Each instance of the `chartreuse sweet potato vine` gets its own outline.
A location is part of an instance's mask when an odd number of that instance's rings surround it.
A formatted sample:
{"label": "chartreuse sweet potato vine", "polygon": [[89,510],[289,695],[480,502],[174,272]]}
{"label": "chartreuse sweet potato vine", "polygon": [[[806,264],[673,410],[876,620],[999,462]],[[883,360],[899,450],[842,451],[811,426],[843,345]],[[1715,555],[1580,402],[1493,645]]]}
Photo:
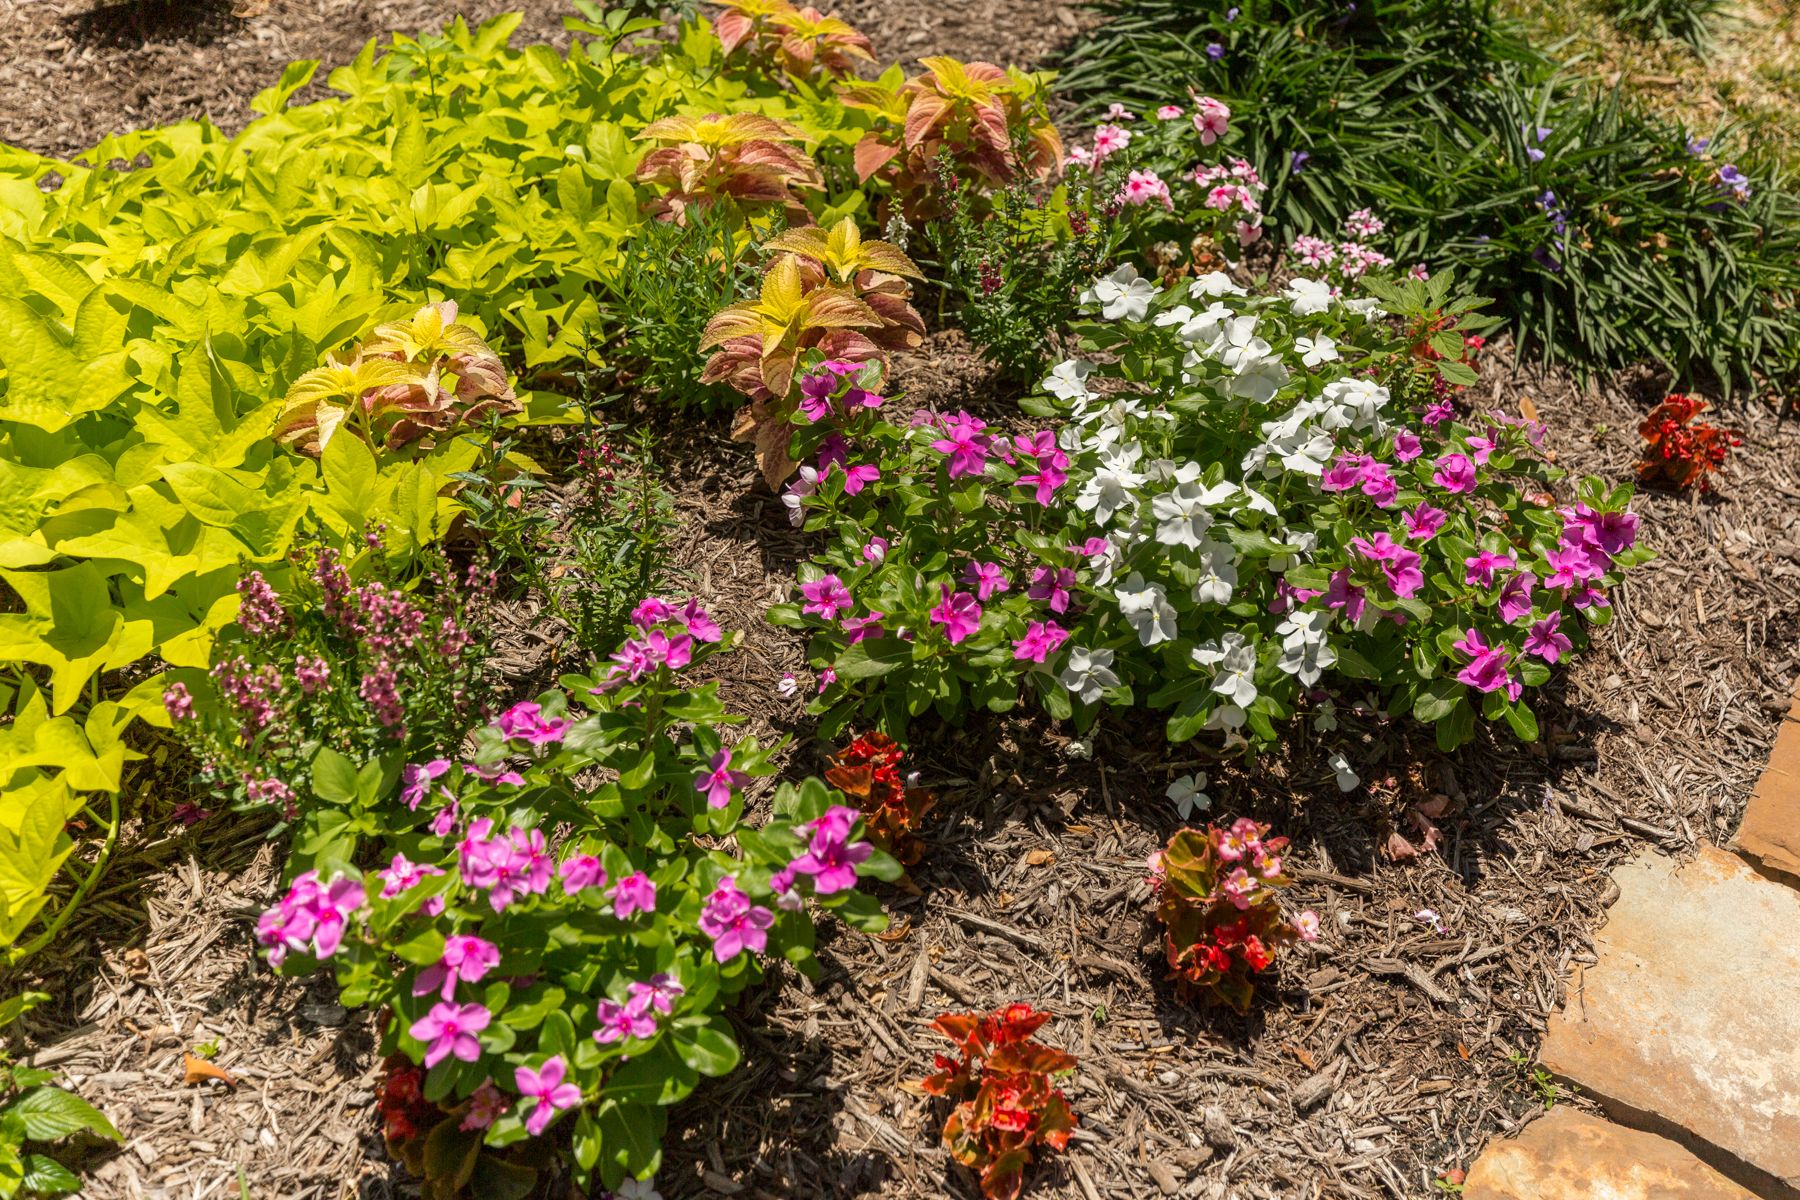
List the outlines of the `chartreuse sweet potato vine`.
{"label": "chartreuse sweet potato vine", "polygon": [[[480,411],[512,408],[517,377],[527,419],[549,417],[558,402],[530,388],[619,347],[632,242],[655,220],[680,225],[697,205],[727,211],[743,248],[784,226],[835,222],[871,205],[854,181],[853,150],[875,119],[841,101],[836,80],[798,88],[783,72],[827,68],[858,46],[835,28],[806,26],[769,61],[728,51],[704,19],[640,46],[658,25],[583,6],[571,50],[509,46],[519,15],[375,45],[329,75],[332,99],[292,106],[317,64],[297,62],[252,105],[261,116],[233,137],[202,119],[110,138],[72,163],[0,146],[0,640],[0,704],[0,939],[15,960],[44,942],[51,928],[22,944],[58,871],[74,863],[91,883],[102,855],[75,856],[64,824],[85,808],[110,849],[134,722],[162,723],[161,666],[206,667],[214,634],[235,618],[240,570],[285,559],[298,536],[352,537],[373,519],[386,525],[389,549],[405,556],[437,537],[456,510],[454,476],[475,464],[482,444],[461,432]],[[451,340],[395,338],[396,323],[433,323]]]}

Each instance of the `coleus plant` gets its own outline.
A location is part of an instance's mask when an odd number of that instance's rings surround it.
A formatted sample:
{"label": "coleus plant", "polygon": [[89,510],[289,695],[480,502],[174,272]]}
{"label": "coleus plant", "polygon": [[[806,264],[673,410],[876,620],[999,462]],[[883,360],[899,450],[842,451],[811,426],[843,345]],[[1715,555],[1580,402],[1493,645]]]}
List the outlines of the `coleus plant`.
{"label": "coleus plant", "polygon": [[348,431],[378,449],[398,450],[416,441],[428,450],[435,439],[492,411],[507,415],[521,411],[503,363],[474,328],[458,322],[456,301],[425,304],[410,319],[382,324],[346,357],[329,356],[325,365],[302,375],[291,385],[273,433],[277,441],[316,458],[339,431]]}
{"label": "coleus plant", "polygon": [[260,920],[257,935],[272,963],[291,971],[331,968],[346,1006],[375,1006],[384,1013],[383,1048],[423,1067],[419,1098],[447,1114],[425,1136],[427,1169],[475,1179],[489,1154],[508,1166],[488,1175],[515,1177],[543,1151],[527,1144],[559,1124],[569,1131],[568,1167],[583,1191],[614,1189],[657,1170],[667,1107],[689,1094],[702,1076],[728,1073],[740,1057],[724,1008],[777,957],[814,972],[811,902],[866,930],[885,924],[877,905],[855,889],[859,876],[898,878],[900,866],[861,837],[861,815],[818,778],[776,788],[767,823],[746,824],[744,787],[773,773],[769,751],[747,737],[727,746],[720,732],[738,719],[723,710],[716,682],[694,685],[691,674],[732,643],[699,605],[647,598],[634,615],[635,631],[603,667],[508,710],[477,731],[468,757],[452,744],[422,763],[387,755],[359,765],[326,748],[314,759],[312,791],[328,802],[298,827],[289,894]]}
{"label": "coleus plant", "polygon": [[825,780],[855,801],[864,819],[866,833],[872,843],[894,855],[905,866],[918,863],[924,849],[915,832],[936,803],[936,795],[901,775],[904,750],[884,733],[873,731],[855,738],[831,757]]}
{"label": "coleus plant", "polygon": [[843,77],[853,73],[857,62],[874,62],[871,41],[835,14],[825,15],[812,5],[797,7],[784,0],[724,0],[712,27],[728,60],[742,48],[744,58],[763,70],[775,69],[795,79],[810,80],[818,76]]}
{"label": "coleus plant", "polygon": [[1156,893],[1156,915],[1164,926],[1164,951],[1171,975],[1183,995],[1229,1005],[1240,1012],[1248,1012],[1254,993],[1253,976],[1271,965],[1282,948],[1297,940],[1314,941],[1320,932],[1317,914],[1303,911],[1290,922],[1283,915],[1277,893],[1293,883],[1283,870],[1287,838],[1269,837],[1269,827],[1243,817],[1227,827],[1209,824],[1205,830],[1185,829],[1173,835],[1166,847],[1150,856],[1151,881]]}
{"label": "coleus plant", "polygon": [[1039,1146],[1062,1152],[1078,1122],[1054,1078],[1074,1071],[1076,1057],[1038,1042],[1033,1035],[1053,1017],[1021,1002],[990,1013],[941,1014],[931,1026],[955,1045],[956,1056],[936,1055],[936,1072],[914,1086],[927,1095],[946,1098],[954,1105],[943,1126],[942,1141],[956,1161],[976,1172],[986,1200],[1014,1200],[1022,1190],[1025,1172]]}
{"label": "coleus plant", "polygon": [[884,362],[887,351],[919,345],[925,332],[922,319],[910,303],[911,289],[905,278],[923,278],[915,264],[892,243],[863,238],[853,219],[846,216],[828,231],[813,227],[785,231],[767,244],[774,255],[761,284],[759,298],[726,307],[710,320],[699,349],[717,348],[706,364],[702,382],[724,382],[751,399],[734,420],[733,438],[754,444],[766,480],[773,489],[792,475],[796,465],[789,455],[795,371],[802,355],[810,350],[844,362]]}
{"label": "coleus plant", "polygon": [[938,55],[920,60],[926,71],[908,80],[895,67],[874,81],[843,85],[838,94],[845,105],[872,113],[876,127],[856,144],[854,156],[858,180],[876,179],[888,186],[906,218],[917,221],[936,214],[937,166],[940,156],[992,186],[1002,186],[1020,177],[1047,178],[1060,167],[1063,143],[1046,113],[1042,78],[979,61],[966,63]]}
{"label": "coleus plant", "polygon": [[636,139],[658,144],[637,166],[638,180],[661,188],[650,211],[661,218],[682,221],[688,209],[694,207],[778,205],[790,223],[805,224],[812,220],[801,192],[823,190],[821,173],[804,148],[802,131],[786,120],[751,112],[674,115],[653,122],[636,135]]}

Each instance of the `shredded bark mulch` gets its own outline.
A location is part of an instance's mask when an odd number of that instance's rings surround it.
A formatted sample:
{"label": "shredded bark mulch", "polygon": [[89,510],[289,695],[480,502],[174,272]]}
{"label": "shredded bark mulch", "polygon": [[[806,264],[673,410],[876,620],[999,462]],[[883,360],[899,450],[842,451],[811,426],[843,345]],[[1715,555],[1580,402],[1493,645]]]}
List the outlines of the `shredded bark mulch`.
{"label": "shredded bark mulch", "polygon": [[[1712,498],[1644,494],[1641,538],[1661,555],[1615,596],[1617,620],[1543,698],[1538,746],[1489,737],[1446,757],[1419,731],[1346,710],[1341,730],[1247,767],[1193,745],[1168,748],[1153,719],[1109,715],[1088,758],[1071,757],[1066,733],[1030,715],[916,729],[910,756],[943,801],[928,823],[916,891],[884,891],[895,925],[881,938],[823,924],[820,981],[781,976],[734,1012],[746,1063],[675,1111],[659,1186],[665,1197],[973,1197],[936,1140],[937,1112],[897,1086],[927,1073],[942,1042],[925,1027],[938,1012],[1027,1001],[1058,1014],[1045,1036],[1082,1059],[1066,1088],[1082,1123],[1070,1151],[1034,1172],[1031,1195],[1045,1197],[1428,1197],[1439,1171],[1469,1165],[1483,1144],[1539,1114],[1548,1098],[1528,1066],[1569,964],[1589,961],[1613,863],[1646,844],[1677,854],[1734,830],[1800,666],[1800,432],[1754,404],[1731,413],[1746,441]],[[177,772],[148,762],[128,793],[137,819],[100,891],[25,979],[56,997],[17,1025],[21,1045],[107,1111],[127,1136],[124,1149],[87,1148],[90,1197],[179,1197],[250,1196],[373,1197],[417,1194],[380,1146],[374,1107],[375,1033],[370,1016],[337,1007],[328,980],[280,980],[252,952],[254,918],[275,896],[280,857],[257,823],[217,816],[187,831],[165,815],[182,794]],[[293,57],[349,58],[372,32],[440,21],[456,6],[411,0],[277,0],[252,17],[202,5],[174,27],[68,0],[39,0],[0,18],[0,138],[65,155],[114,130],[208,112],[223,125]],[[823,764],[800,700],[776,691],[784,674],[812,686],[799,641],[761,620],[809,549],[721,421],[651,412],[680,519],[673,543],[680,581],[746,640],[718,665],[726,700],[765,742],[791,735],[786,765],[803,773]],[[1213,816],[1253,815],[1293,838],[1294,904],[1318,909],[1326,932],[1269,973],[1250,1018],[1179,1002],[1162,976],[1143,859],[1178,826],[1164,791],[1171,777],[1199,769],[1212,774]],[[1470,398],[1514,410],[1528,396],[1549,426],[1560,466],[1617,480],[1632,475],[1640,417],[1666,382],[1644,370],[1592,387],[1493,355]],[[843,6],[887,55],[952,54],[1029,62],[1068,35],[1071,7],[1010,0],[955,5],[861,1]],[[1010,398],[958,333],[940,332],[898,365],[910,401],[1005,412]],[[562,640],[527,597],[507,608],[495,665],[521,695],[548,681]],[[1441,809],[1442,844],[1408,862],[1383,856],[1390,833],[1421,842],[1417,806]],[[237,1085],[183,1083],[183,1054],[203,1049]],[[1343,745],[1367,784],[1341,795],[1324,754]],[[559,5],[537,3],[525,32],[554,37]]]}

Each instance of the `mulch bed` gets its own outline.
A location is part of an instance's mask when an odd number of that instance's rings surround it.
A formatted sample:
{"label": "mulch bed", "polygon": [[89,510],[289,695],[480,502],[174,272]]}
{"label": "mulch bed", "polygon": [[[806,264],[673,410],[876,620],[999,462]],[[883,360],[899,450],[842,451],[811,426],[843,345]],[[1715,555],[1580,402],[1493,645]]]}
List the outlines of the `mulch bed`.
{"label": "mulch bed", "polygon": [[[924,1026],[938,1012],[1025,1000],[1058,1014],[1046,1037],[1082,1058],[1068,1091],[1082,1123],[1070,1152],[1035,1174],[1034,1197],[1302,1198],[1435,1195],[1431,1180],[1543,1108],[1525,1068],[1571,963],[1588,960],[1614,862],[1646,844],[1677,853],[1733,831],[1800,668],[1800,431],[1754,404],[1734,412],[1746,442],[1713,498],[1642,496],[1642,539],[1661,555],[1615,597],[1617,619],[1539,706],[1546,740],[1530,748],[1487,737],[1448,757],[1415,730],[1348,713],[1337,735],[1371,786],[1341,796],[1317,744],[1245,767],[1162,742],[1156,722],[1109,715],[1087,760],[1066,755],[1067,734],[1030,716],[915,729],[912,756],[940,797],[913,894],[885,891],[895,927],[882,938],[822,927],[820,981],[781,976],[735,1012],[746,1064],[675,1111],[660,1188],[665,1196],[933,1198],[974,1194],[937,1145],[931,1108],[897,1086],[926,1073],[941,1041]],[[375,1133],[373,1022],[335,1006],[328,982],[277,979],[252,953],[252,923],[275,892],[280,859],[256,823],[216,817],[187,831],[166,816],[183,786],[149,762],[129,795],[139,819],[98,895],[31,970],[56,1000],[21,1023],[22,1043],[116,1119],[128,1145],[88,1155],[90,1197],[237,1197],[241,1172],[253,1197],[413,1195]],[[212,8],[185,28],[143,33],[120,11],[38,0],[0,32],[0,138],[65,155],[112,130],[207,112],[229,124],[291,57],[349,58],[372,32],[441,20],[452,6],[415,0],[277,0],[255,17]],[[1284,958],[1247,1019],[1178,1002],[1156,961],[1143,858],[1178,826],[1163,791],[1172,775],[1210,771],[1215,815],[1252,814],[1294,838],[1295,901],[1324,915],[1324,939]],[[764,741],[790,735],[796,772],[822,764],[800,702],[776,693],[784,673],[811,684],[798,640],[760,620],[809,548],[719,422],[653,415],[681,519],[674,548],[684,583],[746,640],[718,664],[726,700]],[[1472,397],[1513,409],[1528,396],[1549,426],[1557,461],[1574,475],[1631,476],[1639,418],[1666,382],[1647,370],[1585,388],[1561,372],[1512,365],[1497,351]],[[1068,35],[1069,7],[1011,0],[955,5],[861,1],[843,6],[890,56],[938,52],[1032,62]],[[899,364],[899,383],[916,400],[1005,411],[1007,397],[958,333],[942,332]],[[546,678],[557,638],[522,601],[501,630],[499,664],[527,693]],[[1408,809],[1447,796],[1443,846],[1408,863],[1379,853],[1390,832],[1413,833]],[[239,1086],[182,1084],[182,1053],[212,1042]],[[537,3],[525,32],[552,36],[560,6]]]}

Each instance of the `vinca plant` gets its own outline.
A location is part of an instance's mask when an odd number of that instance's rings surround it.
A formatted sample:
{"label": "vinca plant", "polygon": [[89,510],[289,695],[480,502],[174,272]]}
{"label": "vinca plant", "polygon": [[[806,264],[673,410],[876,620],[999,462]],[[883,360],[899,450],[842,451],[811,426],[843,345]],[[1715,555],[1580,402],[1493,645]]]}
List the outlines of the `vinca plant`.
{"label": "vinca plant", "polygon": [[1008,709],[1026,695],[1085,729],[1105,707],[1144,704],[1167,712],[1167,735],[1178,743],[1208,731],[1232,745],[1267,746],[1299,714],[1329,725],[1343,688],[1380,691],[1391,715],[1414,715],[1449,749],[1469,739],[1478,719],[1501,722],[1529,741],[1539,730],[1526,696],[1611,613],[1607,594],[1647,553],[1638,548],[1629,490],[1586,480],[1558,501],[1559,472],[1538,451],[1543,430],[1520,416],[1470,405],[1456,389],[1476,378],[1465,359],[1467,331],[1483,326],[1471,301],[1451,301],[1447,279],[1384,286],[1358,297],[1301,277],[1276,296],[1253,296],[1220,272],[1165,290],[1124,265],[1084,293],[1090,319],[1077,328],[1084,356],[1059,364],[1026,407],[1046,423],[1012,433],[968,412],[920,411],[890,420],[872,368],[824,362],[802,377],[797,449],[812,461],[786,493],[796,520],[824,536],[825,548],[802,570],[796,602],[772,608],[769,619],[808,631],[822,690],[811,704],[829,729],[853,719],[880,719],[892,731],[929,710],[953,721],[970,708]]}
{"label": "vinca plant", "polygon": [[359,763],[326,748],[314,758],[310,791],[323,802],[296,832],[290,891],[259,920],[257,939],[284,971],[331,970],[344,1003],[383,1011],[383,1047],[423,1069],[413,1114],[406,1123],[428,1182],[487,1180],[485,1194],[524,1194],[549,1166],[537,1138],[570,1147],[565,1166],[585,1192],[655,1173],[668,1106],[739,1063],[739,1049],[723,1008],[778,959],[813,972],[813,905],[869,930],[886,920],[857,884],[860,877],[897,878],[900,865],[863,839],[861,814],[818,778],[775,788],[768,822],[745,822],[746,787],[773,773],[767,747],[722,736],[732,723],[713,684],[682,681],[732,642],[699,605],[649,598],[637,608],[633,633],[603,667],[505,711],[476,732],[472,755],[449,743],[421,762],[390,754]]}

